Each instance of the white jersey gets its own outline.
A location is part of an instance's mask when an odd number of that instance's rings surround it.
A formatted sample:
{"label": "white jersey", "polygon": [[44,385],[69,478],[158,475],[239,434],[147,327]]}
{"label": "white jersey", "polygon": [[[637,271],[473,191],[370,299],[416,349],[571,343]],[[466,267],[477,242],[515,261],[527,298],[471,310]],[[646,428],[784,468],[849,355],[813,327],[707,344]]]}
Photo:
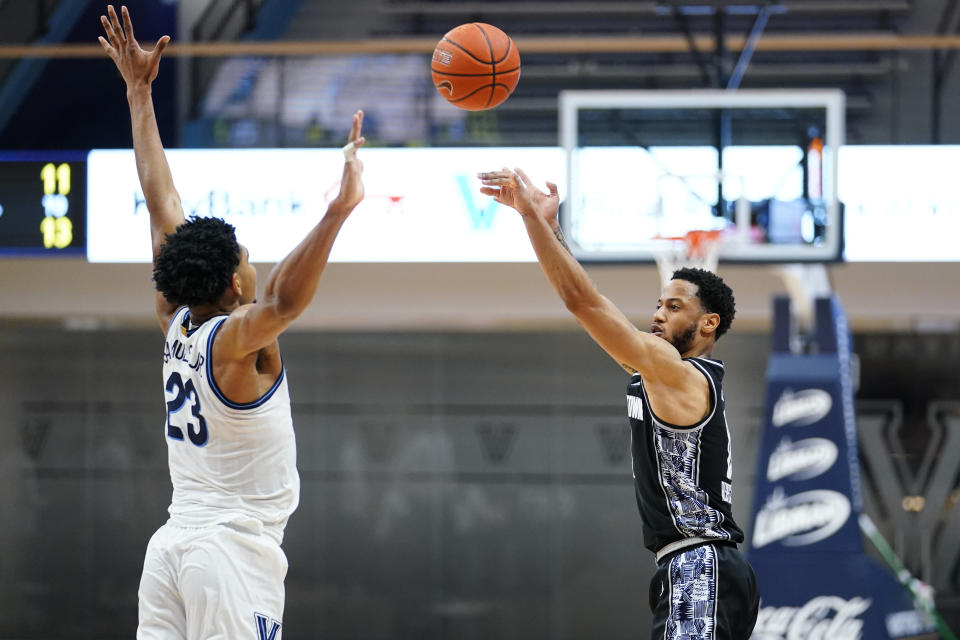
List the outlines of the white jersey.
{"label": "white jersey", "polygon": [[189,308],[183,307],[175,313],[167,332],[163,360],[163,375],[167,412],[166,430],[169,467],[173,488],[172,502],[169,508],[172,521],[182,526],[193,527],[229,523],[267,533],[280,543],[287,520],[298,504],[300,483],[296,465],[296,451],[287,380],[283,370],[271,389],[255,402],[240,404],[229,401],[218,388],[212,374],[211,349],[214,338],[227,316],[214,317],[194,329],[189,327]]}

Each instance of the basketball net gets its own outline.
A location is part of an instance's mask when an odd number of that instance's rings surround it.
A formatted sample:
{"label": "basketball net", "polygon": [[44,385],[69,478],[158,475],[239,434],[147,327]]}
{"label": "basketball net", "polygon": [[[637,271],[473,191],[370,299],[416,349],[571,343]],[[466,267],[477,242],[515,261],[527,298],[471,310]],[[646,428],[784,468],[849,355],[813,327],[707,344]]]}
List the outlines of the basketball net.
{"label": "basketball net", "polygon": [[676,237],[656,238],[654,253],[663,287],[671,280],[673,272],[679,268],[688,267],[699,268],[713,272],[717,269],[723,237],[723,230],[692,230],[682,236]]}

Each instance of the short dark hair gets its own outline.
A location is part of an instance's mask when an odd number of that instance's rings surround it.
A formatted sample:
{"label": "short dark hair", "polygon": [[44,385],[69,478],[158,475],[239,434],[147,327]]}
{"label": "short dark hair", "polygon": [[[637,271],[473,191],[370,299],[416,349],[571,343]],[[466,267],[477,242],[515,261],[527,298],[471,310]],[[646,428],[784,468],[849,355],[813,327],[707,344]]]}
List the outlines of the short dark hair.
{"label": "short dark hair", "polygon": [[671,279],[681,279],[698,285],[697,295],[706,313],[717,313],[720,319],[715,332],[717,340],[730,328],[736,312],[734,296],[730,287],[718,276],[714,273],[700,268],[684,267],[674,271]]}
{"label": "short dark hair", "polygon": [[169,233],[154,262],[153,279],[157,290],[171,303],[191,306],[216,303],[230,285],[232,276],[240,262],[240,247],[235,234],[235,228],[221,219],[210,217],[193,217],[177,227],[174,233]]}

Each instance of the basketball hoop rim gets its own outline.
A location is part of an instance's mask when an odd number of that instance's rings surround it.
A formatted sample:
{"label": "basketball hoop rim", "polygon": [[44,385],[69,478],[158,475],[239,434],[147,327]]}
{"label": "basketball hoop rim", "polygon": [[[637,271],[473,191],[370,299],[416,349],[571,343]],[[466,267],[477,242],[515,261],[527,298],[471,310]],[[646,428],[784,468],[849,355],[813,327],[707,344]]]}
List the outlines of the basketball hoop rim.
{"label": "basketball hoop rim", "polygon": [[682,236],[654,238],[653,254],[664,286],[672,278],[672,274],[679,268],[698,268],[712,272],[716,272],[719,262],[720,251],[724,242],[724,231],[720,230],[699,229],[690,231]]}

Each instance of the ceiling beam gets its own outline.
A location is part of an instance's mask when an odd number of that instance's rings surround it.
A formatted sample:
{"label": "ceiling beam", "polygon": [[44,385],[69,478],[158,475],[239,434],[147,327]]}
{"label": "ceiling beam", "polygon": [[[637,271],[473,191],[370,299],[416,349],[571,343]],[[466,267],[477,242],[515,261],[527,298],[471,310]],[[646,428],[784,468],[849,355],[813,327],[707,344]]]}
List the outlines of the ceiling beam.
{"label": "ceiling beam", "polygon": [[693,32],[685,15],[675,9],[673,13],[674,18],[684,37],[687,42],[689,51],[695,62],[700,70],[702,86],[710,86],[710,73],[707,60],[703,53],[698,48]]}
{"label": "ceiling beam", "polygon": [[[689,81],[702,77],[698,66],[694,64],[644,64],[640,63],[622,64],[603,64],[591,61],[568,64],[530,64],[523,68],[524,81],[557,80],[568,78],[584,78],[604,80],[615,80],[635,78],[646,79],[682,79]],[[874,63],[860,62],[838,62],[817,63],[751,63],[749,76],[753,79],[788,78],[792,80],[826,78],[834,79],[859,77],[870,78],[884,76],[890,73],[893,65],[888,60]]]}
{"label": "ceiling beam", "polygon": [[768,7],[764,7],[757,16],[745,43],[735,67],[728,80],[726,88],[730,91],[738,88],[747,69],[772,12]]}
{"label": "ceiling beam", "polygon": [[[189,56],[208,57],[223,57],[244,55],[279,56],[299,56],[389,53],[431,53],[438,39],[432,37],[410,38],[379,38],[344,41],[277,41],[195,42],[169,45],[164,53],[165,57]],[[915,34],[905,35],[832,32],[782,35],[766,34],[757,43],[756,51],[874,51],[960,49],[960,34],[929,35]],[[514,39],[521,54],[590,53],[685,53],[690,51],[690,42],[684,36],[519,36]],[[0,45],[0,58],[106,58],[99,44],[63,44],[59,45]],[[725,48],[734,51],[743,50],[747,37],[730,35],[725,38]],[[703,51],[715,47],[713,35],[694,36],[695,46]]]}
{"label": "ceiling beam", "polygon": [[[378,11],[387,14],[453,16],[488,15],[552,15],[658,15],[669,14],[676,8],[682,11],[712,12],[717,9],[723,9],[741,14],[759,13],[765,3],[742,0],[714,0],[710,2],[673,3],[650,1],[633,2],[629,1],[563,2],[545,1],[491,2],[432,2],[395,0],[382,2]],[[888,11],[908,12],[912,8],[910,0],[837,0],[799,1],[782,0],[776,4],[778,10],[793,14],[810,14],[865,13]]]}

